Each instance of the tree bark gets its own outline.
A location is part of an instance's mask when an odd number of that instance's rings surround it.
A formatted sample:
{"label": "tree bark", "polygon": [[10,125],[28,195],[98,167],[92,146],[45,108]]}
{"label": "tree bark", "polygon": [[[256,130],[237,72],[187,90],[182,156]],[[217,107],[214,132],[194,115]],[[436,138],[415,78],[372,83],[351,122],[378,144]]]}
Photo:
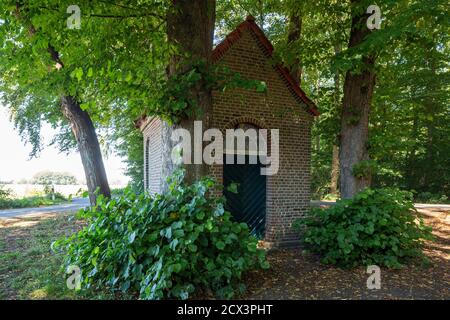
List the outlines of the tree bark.
{"label": "tree bark", "polygon": [[338,194],[338,189],[339,169],[339,148],[337,145],[333,144],[332,151],[332,163],[331,178],[330,189],[330,193],[336,195]]}
{"label": "tree bark", "polygon": [[[167,72],[168,78],[183,73],[192,68],[193,64],[199,61],[203,61],[209,66],[212,52],[215,15],[215,0],[173,0],[173,10],[170,10],[167,17],[167,33],[169,43],[174,44],[181,50],[181,54],[175,54],[171,57]],[[198,106],[198,110],[193,110],[193,115],[182,120],[178,123],[173,125],[166,123],[163,124],[163,156],[164,162],[162,172],[164,178],[170,175],[176,167],[172,160],[171,156],[173,145],[171,139],[171,135],[174,130],[178,128],[182,128],[188,130],[191,135],[193,146],[194,132],[194,120],[201,120],[203,125],[203,131],[210,127],[210,115],[212,107],[212,96],[211,91],[207,86],[206,80],[201,79],[190,93],[196,101]],[[208,174],[208,166],[202,162],[202,164],[192,164],[184,165],[186,172],[185,178],[187,182],[192,182]]]}
{"label": "tree bark", "polygon": [[414,153],[417,149],[417,143],[419,132],[419,124],[418,126],[419,118],[418,113],[414,111],[413,118],[412,131],[410,137],[411,141],[415,141],[414,145],[408,150],[404,170],[407,189],[417,189],[418,182],[416,178],[418,175],[416,161]]}
{"label": "tree bark", "polygon": [[98,186],[100,192],[98,193],[110,198],[110,191],[105,170],[103,163],[101,152],[94,126],[88,113],[80,108],[80,104],[72,97],[68,96],[63,96],[61,99],[61,109],[63,114],[70,122],[72,131],[76,139],[79,151],[84,168],[89,195],[91,205],[95,205],[97,197],[95,193]]}
{"label": "tree bark", "polygon": [[[339,169],[339,135],[337,135],[336,140],[333,144],[332,149],[332,165],[330,187],[330,193],[336,195],[338,194]],[[339,110],[341,105],[340,96],[340,76],[339,71],[336,71],[334,77],[334,103],[337,111]],[[338,55],[341,51],[341,44],[337,43],[335,46],[335,55]]]}
{"label": "tree bark", "polygon": [[[88,113],[82,110],[79,103],[74,97],[64,95],[61,99],[61,110],[63,114],[70,123],[72,131],[75,137],[82,161],[85,173],[89,195],[91,205],[95,205],[97,197],[95,193],[98,186],[99,193],[108,198],[111,196],[99,144],[93,123]],[[49,43],[46,51],[49,53],[51,60],[61,68],[63,68],[64,64],[60,57],[59,52]],[[26,22],[30,36],[34,36],[37,32],[36,28],[30,22]],[[16,5],[15,16],[20,20],[22,19],[20,12],[22,8],[19,2]]]}
{"label": "tree bark", "polygon": [[[301,35],[302,24],[302,20],[300,12],[295,12],[290,15],[289,20],[288,40],[288,44],[292,45],[300,39]],[[302,72],[300,56],[297,53],[291,65],[290,70],[291,75],[300,87],[301,82]]]}
{"label": "tree bark", "polygon": [[[359,74],[353,73],[352,70],[347,71],[344,86],[344,98],[341,119],[340,154],[340,189],[342,198],[351,198],[359,191],[370,185],[370,176],[366,176],[362,178],[356,178],[352,172],[353,166],[363,160],[368,160],[368,124],[371,101],[375,84],[375,74],[373,70],[375,59],[373,56],[366,56],[361,59],[365,67]],[[351,48],[361,44],[370,31],[366,26],[366,22],[368,15],[361,13],[353,14],[349,46]],[[356,4],[360,1],[353,0],[351,4]]]}

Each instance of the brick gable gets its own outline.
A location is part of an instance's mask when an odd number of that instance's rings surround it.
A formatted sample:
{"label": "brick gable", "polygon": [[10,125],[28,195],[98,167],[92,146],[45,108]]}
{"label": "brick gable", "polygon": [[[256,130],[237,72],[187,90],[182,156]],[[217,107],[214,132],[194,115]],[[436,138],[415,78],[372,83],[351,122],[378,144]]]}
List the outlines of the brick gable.
{"label": "brick gable", "polygon": [[[267,93],[259,93],[255,91],[238,88],[229,90],[212,92],[213,104],[211,115],[211,127],[220,129],[225,137],[225,130],[233,128],[241,124],[248,124],[265,129],[279,129],[279,172],[275,175],[266,177],[266,205],[265,240],[277,246],[285,245],[297,242],[298,236],[292,229],[292,221],[302,217],[310,208],[310,155],[311,141],[310,129],[314,116],[318,114],[316,106],[295,83],[285,68],[278,64],[273,64],[271,57],[273,48],[251,16],[213,50],[213,61],[224,65],[246,78],[264,81],[267,86]],[[164,160],[160,153],[159,142],[161,138],[160,121],[154,118],[148,119],[143,118],[139,124],[144,135],[144,142],[150,137],[150,143],[146,147],[145,153],[155,153],[144,158],[150,159],[145,166],[147,174],[145,179],[150,191],[158,193],[162,179],[161,164]],[[210,173],[218,182],[223,184],[224,165],[215,164],[210,167]],[[222,191],[217,190],[218,195]]]}
{"label": "brick gable", "polygon": [[[280,168],[277,175],[267,177],[266,233],[265,240],[280,245],[295,242],[298,236],[292,229],[292,224],[294,220],[302,216],[309,210],[310,194],[310,129],[314,113],[302,100],[303,108],[299,104],[299,96],[293,93],[290,87],[286,83],[286,78],[270,60],[266,49],[253,29],[248,27],[240,29],[239,36],[232,36],[232,43],[224,51],[223,46],[215,61],[224,65],[246,78],[265,81],[267,85],[267,94],[238,88],[223,92],[213,91],[212,127],[221,129],[225,135],[226,129],[235,127],[239,123],[250,123],[264,129],[279,129],[280,137],[279,145],[280,161]],[[223,165],[213,165],[210,172],[219,182],[223,183]]]}

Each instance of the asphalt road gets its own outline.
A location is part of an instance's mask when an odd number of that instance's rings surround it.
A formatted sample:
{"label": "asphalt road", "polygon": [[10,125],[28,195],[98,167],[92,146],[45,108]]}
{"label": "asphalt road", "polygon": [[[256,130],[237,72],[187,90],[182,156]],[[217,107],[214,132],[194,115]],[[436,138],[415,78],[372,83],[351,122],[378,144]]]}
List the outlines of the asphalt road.
{"label": "asphalt road", "polygon": [[[419,209],[422,208],[430,208],[443,209],[445,210],[450,209],[450,204],[427,204],[415,203],[414,206]],[[326,201],[312,200],[311,203],[312,206],[331,206],[335,204],[335,201]]]}
{"label": "asphalt road", "polygon": [[14,209],[0,210],[0,219],[7,218],[20,217],[33,214],[41,214],[59,212],[77,211],[78,210],[89,206],[89,198],[74,198],[71,203],[68,203],[50,206],[45,207],[27,208]]}
{"label": "asphalt road", "polygon": [[[14,209],[0,210],[0,219],[12,218],[17,217],[21,217],[34,214],[41,214],[59,212],[77,211],[78,210],[89,206],[89,198],[74,198],[72,203],[63,204],[44,207]],[[447,210],[450,209],[450,205],[440,204],[415,204],[415,208],[434,208]],[[312,206],[334,205],[336,203],[333,201],[311,201]]]}

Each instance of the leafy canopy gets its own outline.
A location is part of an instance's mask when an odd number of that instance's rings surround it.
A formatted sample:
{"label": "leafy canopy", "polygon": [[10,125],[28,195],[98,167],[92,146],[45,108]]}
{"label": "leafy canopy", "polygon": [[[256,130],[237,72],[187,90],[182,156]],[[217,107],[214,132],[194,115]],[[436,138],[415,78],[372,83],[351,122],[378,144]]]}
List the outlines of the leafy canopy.
{"label": "leafy canopy", "polygon": [[185,184],[182,172],[177,172],[171,179],[168,191],[160,195],[151,196],[147,193],[135,194],[129,189],[121,196],[108,201],[100,197],[97,206],[81,214],[89,223],[84,229],[68,238],[59,240],[54,248],[59,247],[66,253],[64,266],[78,265],[82,271],[82,288],[109,288],[138,295],[144,299],[154,299],[171,298],[186,299],[204,290],[211,290],[217,297],[230,298],[243,291],[245,287],[241,280],[243,274],[251,269],[268,267],[263,251],[257,249],[257,239],[251,235],[246,224],[234,222],[230,213],[224,210],[224,199],[213,196],[211,191],[215,183],[209,177],[190,185]]}

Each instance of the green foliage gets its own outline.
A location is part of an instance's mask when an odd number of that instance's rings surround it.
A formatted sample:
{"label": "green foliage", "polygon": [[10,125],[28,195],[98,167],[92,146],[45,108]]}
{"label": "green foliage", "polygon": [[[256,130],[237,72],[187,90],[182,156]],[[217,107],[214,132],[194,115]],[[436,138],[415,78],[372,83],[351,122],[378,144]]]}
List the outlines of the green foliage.
{"label": "green foliage", "polygon": [[65,172],[64,172],[63,172],[41,171],[43,172],[39,172],[34,175],[31,182],[34,184],[51,185],[51,184],[66,185],[73,185],[77,184],[77,180],[75,176],[73,174]]}
{"label": "green foliage", "polygon": [[108,144],[118,156],[122,158],[126,166],[124,173],[126,176],[130,177],[129,186],[136,192],[144,192],[143,178],[144,174],[143,169],[144,158],[143,141],[143,134],[134,126],[134,122],[130,120],[129,122],[124,123],[123,119],[127,119],[128,115],[123,113],[123,116],[119,116],[115,117],[112,123],[110,132],[112,133],[107,136]]}
{"label": "green foliage", "polygon": [[243,77],[238,73],[234,72],[228,68],[219,64],[217,65],[209,66],[202,60],[192,62],[192,67],[186,71],[170,77],[167,82],[163,83],[156,98],[156,107],[151,111],[151,115],[156,115],[164,119],[177,123],[180,119],[193,117],[201,112],[197,103],[197,97],[192,94],[194,88],[198,87],[203,83],[205,88],[224,91],[234,88],[241,88],[249,90],[255,90],[258,92],[263,93],[267,91],[266,85],[263,81],[259,81],[254,79],[247,79]]}
{"label": "green foliage", "polygon": [[365,177],[369,177],[373,175],[377,172],[378,167],[376,161],[369,159],[370,160],[365,160],[361,161],[353,166],[352,169],[352,174],[356,177],[361,178]]}
{"label": "green foliage", "polygon": [[208,177],[189,186],[183,182],[183,172],[178,172],[171,178],[169,190],[161,195],[151,196],[144,193],[138,195],[127,188],[123,196],[108,201],[100,197],[96,207],[83,212],[82,216],[88,220],[88,226],[68,239],[62,239],[57,242],[55,248],[61,248],[67,253],[64,266],[77,265],[82,269],[82,285],[87,288],[109,288],[137,294],[144,299],[178,298],[185,299],[201,290],[212,290],[216,296],[223,298],[232,298],[236,292],[245,288],[240,280],[243,273],[254,268],[268,267],[263,251],[257,249],[257,241],[250,233],[246,224],[233,222],[229,212],[224,211],[224,199],[212,196],[211,192],[214,182]]}
{"label": "green foliage", "polygon": [[4,190],[0,190],[0,209],[24,208],[29,207],[34,207],[47,206],[62,203],[68,200],[63,195],[59,193],[55,193],[55,198],[53,199],[51,195],[39,195],[27,197],[19,198],[13,198],[11,194],[5,194]]}
{"label": "green foliage", "polygon": [[6,188],[2,185],[0,185],[0,199],[5,199],[11,197],[13,193],[12,189],[8,188]]}
{"label": "green foliage", "polygon": [[19,198],[16,197],[12,189],[6,188],[0,184],[0,209],[20,208],[45,206],[57,204],[68,200],[65,196],[60,193],[56,192],[47,192],[38,191],[32,192],[30,196]]}
{"label": "green foliage", "polygon": [[450,203],[448,196],[441,194],[434,194],[430,192],[423,192],[416,194],[414,198],[416,202],[423,203],[437,204],[441,204]]}
{"label": "green foliage", "polygon": [[325,209],[314,208],[306,218],[296,221],[296,228],[302,231],[302,237],[307,245],[315,252],[321,255],[323,263],[346,267],[365,266],[373,264],[396,268],[416,257],[423,257],[422,248],[425,239],[431,239],[431,228],[424,225],[423,220],[418,216],[411,200],[413,194],[395,189],[367,189],[358,194],[352,199],[338,201],[335,206]]}
{"label": "green foliage", "polygon": [[[312,133],[312,144],[317,147],[312,150],[312,192],[319,197],[329,193],[332,151],[332,144],[339,144],[341,103],[344,72],[351,69],[357,72],[361,69],[360,62],[362,56],[371,53],[376,55],[376,68],[377,79],[372,101],[369,122],[369,156],[377,162],[378,168],[372,179],[374,187],[396,186],[400,188],[450,196],[450,156],[449,106],[449,64],[448,39],[449,21],[446,8],[447,2],[442,0],[420,1],[416,0],[398,1],[378,1],[383,19],[380,30],[375,30],[367,37],[362,45],[351,49],[347,49],[351,18],[349,1],[331,1],[300,2],[302,21],[301,40],[290,46],[286,44],[286,32],[269,34],[277,50],[282,48],[282,57],[289,63],[291,56],[300,58],[303,66],[301,86],[317,105],[321,114],[314,122]],[[296,7],[284,4],[285,11],[266,21],[287,26],[288,10]],[[361,10],[374,3],[358,0]],[[271,12],[281,13],[275,8],[270,8]],[[244,3],[256,2],[248,0]]]}
{"label": "green foliage", "polygon": [[115,188],[111,189],[111,196],[114,197],[121,197],[125,195],[125,192],[126,188]]}
{"label": "green foliage", "polygon": [[[74,3],[67,0],[55,0],[31,2],[23,1],[0,0],[0,37],[3,41],[0,47],[0,91],[4,105],[10,109],[13,121],[24,140],[34,146],[31,155],[35,157],[42,148],[42,140],[40,134],[43,121],[49,123],[59,132],[53,141],[64,151],[68,151],[76,145],[71,133],[70,128],[59,107],[61,95],[70,95],[76,98],[88,113],[99,131],[109,126],[112,118],[126,114],[127,118],[120,119],[131,122],[140,115],[144,106],[152,106],[153,97],[165,75],[164,69],[167,64],[167,58],[172,51],[167,44],[165,32],[165,14],[170,5],[168,1],[146,0],[123,5],[105,1],[95,2],[83,0],[76,3],[81,9],[81,28],[72,30],[67,27],[66,21],[69,16],[65,10]],[[64,65],[61,69],[56,66],[49,53],[50,46],[59,53]],[[35,32],[31,32],[32,26]]]}

